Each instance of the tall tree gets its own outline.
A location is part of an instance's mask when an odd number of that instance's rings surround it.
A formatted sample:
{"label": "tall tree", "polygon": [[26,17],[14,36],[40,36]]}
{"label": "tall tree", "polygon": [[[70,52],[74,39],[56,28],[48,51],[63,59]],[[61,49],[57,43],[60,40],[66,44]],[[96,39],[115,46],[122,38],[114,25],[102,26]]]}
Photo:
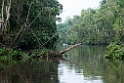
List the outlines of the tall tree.
{"label": "tall tree", "polygon": [[[47,41],[54,35],[57,33],[56,24],[56,16],[60,14],[62,11],[62,5],[56,0],[23,0],[24,1],[18,0],[13,0],[11,3],[10,16],[9,21],[7,25],[6,29],[4,28],[5,33],[3,34],[4,36],[3,41],[4,43],[2,44],[9,45],[11,47],[28,47],[28,46],[32,48],[37,47],[43,46],[42,45],[43,43]],[[50,41],[45,44],[46,47],[50,46],[52,47],[57,39],[57,35],[50,40]],[[2,16],[5,16],[5,8],[3,7],[0,9],[4,8],[3,11],[4,15]],[[2,0],[6,2],[10,0]],[[0,4],[2,4],[2,1],[0,1]]]}
{"label": "tall tree", "polygon": [[[81,15],[77,19],[73,18],[66,21],[64,21],[66,22],[60,25],[64,28],[61,28],[60,29],[58,24],[58,30],[68,30],[68,35],[71,35],[73,33],[77,33],[72,35],[72,36],[66,37],[66,42],[69,42],[67,43],[77,40],[83,41],[83,43],[88,44],[108,44],[113,41],[122,42],[124,42],[124,38],[123,40],[124,34],[124,22],[123,24],[124,18],[124,1],[122,0],[103,0],[100,2],[101,4],[99,9],[92,9],[90,8],[86,10],[82,10]],[[61,34],[62,31],[59,33]],[[71,39],[70,37],[71,37],[73,38]],[[70,31],[71,33],[69,33]]]}

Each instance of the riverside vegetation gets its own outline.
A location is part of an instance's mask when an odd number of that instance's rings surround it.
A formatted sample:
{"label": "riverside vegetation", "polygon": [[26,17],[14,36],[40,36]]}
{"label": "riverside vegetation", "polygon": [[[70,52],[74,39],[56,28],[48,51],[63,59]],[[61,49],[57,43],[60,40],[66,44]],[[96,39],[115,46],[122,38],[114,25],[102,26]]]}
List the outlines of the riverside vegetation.
{"label": "riverside vegetation", "polygon": [[[100,3],[100,7],[95,9],[91,9],[91,8],[84,10],[81,11],[81,15],[77,15],[72,18],[68,17],[64,23],[62,23],[58,24],[58,30],[60,39],[59,40],[60,44],[64,43],[69,44],[74,44],[82,40],[83,44],[92,45],[108,45],[107,50],[106,48],[106,53],[105,57],[107,58],[108,57],[114,59],[123,59],[124,55],[124,46],[123,48],[124,40],[124,1],[122,0],[102,0]],[[115,43],[110,43],[113,42]]]}
{"label": "riverside vegetation", "polygon": [[[46,55],[54,49],[55,49],[56,46],[55,45],[58,38],[58,35],[56,25],[56,21],[62,20],[57,16],[62,12],[63,6],[56,0],[15,0],[0,0],[0,5],[1,3],[0,10],[0,59],[1,63],[11,60],[14,61],[15,59],[20,60],[26,59],[30,57],[34,57],[34,56],[38,57],[41,55]],[[33,50],[32,53],[30,53],[30,50]],[[36,50],[33,49],[38,49]]]}
{"label": "riverside vegetation", "polygon": [[[124,22],[123,24],[124,18],[124,1],[122,0],[102,0],[100,3],[100,7],[95,9],[90,8],[86,10],[82,10],[80,16],[75,16],[72,18],[68,17],[66,21],[63,23],[56,24],[56,21],[62,21],[60,20],[62,19],[57,16],[62,12],[63,8],[62,4],[61,4],[56,0],[22,0],[1,0],[0,3],[1,4],[0,9],[0,58],[1,62],[8,61],[8,59],[13,60],[17,59],[18,60],[26,59],[30,57],[31,56],[39,57],[42,55],[47,57],[48,53],[53,53],[56,46],[56,42],[69,44],[75,44],[81,42],[83,42],[83,44],[92,45],[110,45],[107,47],[106,54],[107,52],[106,57],[112,58],[115,59],[123,59],[124,52],[123,48],[124,38]],[[34,53],[30,53],[29,49],[30,50],[34,50],[35,48]],[[110,43],[112,42],[116,42],[116,44],[114,43]]]}

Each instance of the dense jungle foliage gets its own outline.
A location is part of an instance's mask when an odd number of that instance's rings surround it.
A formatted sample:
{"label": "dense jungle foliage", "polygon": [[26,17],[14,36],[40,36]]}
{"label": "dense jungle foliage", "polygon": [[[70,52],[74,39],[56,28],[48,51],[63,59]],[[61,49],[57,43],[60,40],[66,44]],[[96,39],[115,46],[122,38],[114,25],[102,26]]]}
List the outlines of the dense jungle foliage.
{"label": "dense jungle foliage", "polygon": [[[2,64],[8,62],[8,63],[14,61],[15,59],[20,60],[26,59],[32,57],[39,57],[42,55],[46,56],[48,52],[51,52],[51,50],[48,50],[55,47],[55,44],[58,38],[56,23],[57,20],[61,20],[62,19],[58,17],[61,12],[62,12],[63,6],[56,0],[0,0],[0,5],[1,3],[0,10],[0,62],[1,60],[0,64]],[[34,50],[34,52],[32,51],[34,53],[29,53],[29,50]],[[35,50],[33,49],[38,49],[39,47],[39,50]],[[27,52],[28,50],[28,54]]]}
{"label": "dense jungle foliage", "polygon": [[[70,18],[68,17],[64,23],[62,23],[58,24],[58,30],[60,38],[59,43],[60,41],[60,44],[66,43],[67,44],[74,44],[80,42],[84,43],[82,44],[95,45],[109,45],[107,48],[106,53],[107,55],[105,56],[110,58],[110,57],[114,59],[115,58],[122,59],[124,55],[124,49],[122,43],[123,45],[124,41],[124,1],[122,0],[102,0],[100,3],[100,7],[96,9],[92,9],[90,8],[86,10],[82,10],[81,13],[81,15],[77,15],[72,18]],[[111,42],[115,42],[116,43],[111,43]],[[119,44],[120,42],[121,44]]]}
{"label": "dense jungle foliage", "polygon": [[62,23],[58,24],[58,31],[60,34],[60,40],[59,40],[61,43],[74,44],[82,41],[84,44],[93,45],[99,44],[97,45],[105,44],[109,44],[109,43],[114,41],[119,42],[123,42],[124,44],[124,21],[124,1],[122,0],[102,0],[100,3],[100,7],[96,9],[92,9],[90,8],[86,10],[82,10],[81,13],[81,15],[73,16],[75,17],[71,18],[68,17],[64,23]]}
{"label": "dense jungle foliage", "polygon": [[[56,24],[57,19],[60,19],[56,17],[62,12],[62,5],[56,0],[0,0],[0,5],[1,3],[0,10],[0,22],[1,20],[0,29],[0,46],[4,46],[14,48],[21,48],[26,49],[44,47],[53,47],[54,45],[54,44],[58,38],[58,35],[56,35],[57,31]],[[52,37],[53,36],[55,37]],[[46,42],[48,43],[45,43]]]}
{"label": "dense jungle foliage", "polygon": [[[65,22],[63,23],[58,24],[56,29],[56,21],[61,19],[57,17],[62,11],[63,8],[61,4],[56,0],[22,0],[24,1],[18,0],[1,0],[0,3],[1,4],[0,9],[0,47],[7,47],[8,49],[13,48],[20,48],[25,50],[44,47],[49,48],[54,47],[57,40],[59,38],[59,42],[60,44],[64,43],[69,44],[74,44],[80,42],[84,44],[93,45],[106,45],[110,44],[111,45],[107,47],[111,49],[111,46],[115,46],[116,48],[116,44],[112,43],[112,44],[109,43],[111,42],[122,43],[123,45],[124,41],[124,12],[124,1],[122,0],[102,0],[100,3],[100,7],[96,9],[92,9],[90,8],[86,10],[81,10],[81,15],[77,15],[72,18],[67,18]],[[108,53],[118,53],[119,51],[117,52],[113,52],[113,50],[107,50],[111,52],[105,52]],[[121,52],[121,55],[124,55],[123,52]],[[122,49],[121,51],[123,51],[123,47]],[[120,44],[119,47],[121,47]],[[57,31],[58,28],[58,32]],[[59,32],[59,36],[58,35]]]}

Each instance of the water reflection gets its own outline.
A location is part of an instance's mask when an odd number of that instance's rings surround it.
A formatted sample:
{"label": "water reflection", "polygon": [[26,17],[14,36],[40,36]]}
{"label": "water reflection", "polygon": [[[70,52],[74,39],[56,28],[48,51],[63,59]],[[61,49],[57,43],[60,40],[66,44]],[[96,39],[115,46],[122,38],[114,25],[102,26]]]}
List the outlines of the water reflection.
{"label": "water reflection", "polygon": [[[102,76],[100,74],[102,68],[103,70],[104,66],[100,64],[103,62],[103,58],[105,47],[100,47],[92,46],[94,47],[84,46],[80,46],[78,47],[74,49],[73,49],[66,54],[68,55],[66,59],[70,61],[70,64],[65,64],[67,63],[62,64],[65,66],[62,66],[64,71],[64,74],[62,76],[58,76],[62,79],[59,80],[64,81],[64,83],[77,83],[75,82],[82,83],[103,83]],[[71,71],[73,72],[68,72]],[[67,77],[69,78],[66,78]]]}
{"label": "water reflection", "polygon": [[101,75],[100,71],[101,73],[104,68],[105,68],[105,64],[103,64],[104,62],[104,58],[103,57],[105,48],[104,47],[94,46],[90,47],[92,46],[88,47],[90,46],[81,46],[75,49],[71,50],[73,52],[69,52],[66,54],[70,56],[69,57],[68,59],[73,62],[74,62],[78,65],[81,65],[82,66],[84,71],[84,75],[85,77],[94,76],[101,76]]}
{"label": "water reflection", "polygon": [[[63,59],[55,60],[40,60],[42,59],[36,60],[29,60],[25,62],[16,64],[16,65],[14,64],[13,66],[8,64],[4,68],[0,69],[0,83],[123,83],[124,81],[124,62],[118,61],[114,61],[105,60],[103,57],[105,51],[105,47],[103,46],[80,46],[76,48],[75,48],[65,54],[68,56]],[[62,49],[62,46],[61,48],[58,49]],[[65,46],[64,48],[66,48]]]}
{"label": "water reflection", "polygon": [[0,72],[0,83],[59,83],[58,76],[58,68],[57,70],[58,66],[58,61],[54,60],[32,60],[25,62],[26,63],[19,64],[15,66],[10,66],[6,67],[3,71]]}
{"label": "water reflection", "polygon": [[89,80],[89,78],[85,78],[83,74],[83,69],[80,69],[68,64],[61,62],[61,64],[59,64],[59,77],[60,83],[103,83],[99,75],[99,77],[90,78]]}
{"label": "water reflection", "polygon": [[[104,46],[81,46],[79,47],[78,47],[74,49],[73,49],[67,53],[68,57],[66,59],[70,61],[71,63],[73,62],[75,67],[76,67],[75,69],[74,67],[75,71],[75,75],[78,75],[76,74],[81,72],[76,72],[77,66],[78,66],[78,69],[83,69],[83,74],[79,75],[83,77],[83,78],[78,80],[83,81],[83,82],[84,83],[123,83],[124,81],[124,62],[119,61],[115,61],[113,62],[105,60],[103,56],[104,56],[105,48]],[[64,83],[68,83],[70,82],[66,82]],[[69,64],[64,64],[67,65]],[[78,82],[81,83],[82,83],[82,82]],[[73,83],[73,81],[71,82]],[[75,78],[76,80],[76,77]]]}

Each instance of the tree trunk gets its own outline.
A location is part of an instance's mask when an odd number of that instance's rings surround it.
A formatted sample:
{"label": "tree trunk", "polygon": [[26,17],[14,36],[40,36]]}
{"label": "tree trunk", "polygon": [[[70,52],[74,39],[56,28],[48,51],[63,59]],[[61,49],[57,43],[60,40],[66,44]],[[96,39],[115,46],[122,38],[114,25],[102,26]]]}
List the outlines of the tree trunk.
{"label": "tree trunk", "polygon": [[2,25],[2,21],[0,16],[0,47],[4,45],[2,44],[3,42],[3,38]]}
{"label": "tree trunk", "polygon": [[0,47],[3,46],[3,37],[1,33],[0,36]]}
{"label": "tree trunk", "polygon": [[62,57],[62,54],[67,53],[65,52],[69,51],[74,48],[80,45],[81,45],[81,43],[77,43],[79,44],[76,44],[72,46],[68,47],[70,48],[63,49],[63,50],[56,53],[54,53],[48,56],[53,57]]}

